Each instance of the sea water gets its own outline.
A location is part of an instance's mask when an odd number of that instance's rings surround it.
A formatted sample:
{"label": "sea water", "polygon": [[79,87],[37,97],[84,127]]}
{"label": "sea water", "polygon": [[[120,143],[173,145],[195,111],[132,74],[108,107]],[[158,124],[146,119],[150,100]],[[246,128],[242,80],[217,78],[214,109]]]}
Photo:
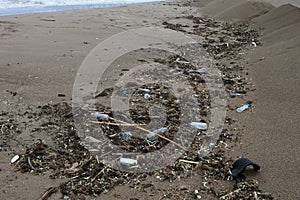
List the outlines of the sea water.
{"label": "sea water", "polygon": [[137,3],[141,3],[157,1],[159,0],[0,0],[0,16],[14,15],[19,14],[35,13],[42,12],[52,12],[57,11],[77,9],[88,8],[93,8],[108,7],[119,6]]}

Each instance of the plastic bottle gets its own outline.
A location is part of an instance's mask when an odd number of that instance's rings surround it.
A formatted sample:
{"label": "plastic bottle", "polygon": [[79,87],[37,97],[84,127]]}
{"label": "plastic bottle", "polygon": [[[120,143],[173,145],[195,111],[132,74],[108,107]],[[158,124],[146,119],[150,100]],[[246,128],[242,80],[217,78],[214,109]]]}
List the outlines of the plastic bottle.
{"label": "plastic bottle", "polygon": [[97,112],[93,113],[95,114],[91,114],[94,115],[96,117],[101,119],[102,120],[108,120],[109,118],[110,117],[106,114],[104,114]]}
{"label": "plastic bottle", "polygon": [[239,93],[235,93],[237,92],[230,91],[230,96],[232,97],[241,96],[241,94]]}
{"label": "plastic bottle", "polygon": [[135,165],[137,164],[137,160],[136,159],[126,158],[120,158],[120,163],[123,165],[128,165],[126,166]]}
{"label": "plastic bottle", "polygon": [[250,103],[246,103],[246,104],[236,109],[237,112],[240,113],[247,109],[251,107],[251,104]]}
{"label": "plastic bottle", "polygon": [[157,129],[153,131],[154,133],[161,134],[166,132],[167,130],[167,128],[163,127],[158,129]]}
{"label": "plastic bottle", "polygon": [[120,135],[122,139],[127,140],[125,141],[131,140],[132,135],[131,132],[121,132]]}
{"label": "plastic bottle", "polygon": [[150,93],[152,91],[150,89],[140,88],[138,88],[138,91],[147,92],[145,93]]}
{"label": "plastic bottle", "polygon": [[207,73],[207,70],[204,68],[199,68],[201,69],[193,70],[189,70],[188,73],[196,73],[203,74]]}
{"label": "plastic bottle", "polygon": [[191,122],[190,125],[198,129],[203,130],[207,130],[207,123],[201,122]]}

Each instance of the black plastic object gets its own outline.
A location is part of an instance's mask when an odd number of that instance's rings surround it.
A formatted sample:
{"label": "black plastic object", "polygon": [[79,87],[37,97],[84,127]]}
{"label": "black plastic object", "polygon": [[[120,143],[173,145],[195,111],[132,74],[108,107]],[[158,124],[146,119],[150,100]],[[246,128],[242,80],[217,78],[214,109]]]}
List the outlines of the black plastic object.
{"label": "black plastic object", "polygon": [[232,173],[233,178],[236,180],[245,180],[246,178],[244,174],[245,170],[247,166],[252,165],[254,170],[257,171],[260,169],[260,166],[257,164],[246,158],[240,158],[233,163],[233,167],[231,171]]}

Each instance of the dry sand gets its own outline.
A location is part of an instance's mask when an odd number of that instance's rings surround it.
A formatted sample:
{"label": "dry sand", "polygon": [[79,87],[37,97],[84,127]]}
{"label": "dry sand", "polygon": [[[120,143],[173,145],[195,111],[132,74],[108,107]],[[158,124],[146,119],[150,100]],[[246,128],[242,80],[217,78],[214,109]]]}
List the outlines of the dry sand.
{"label": "dry sand", "polygon": [[[254,159],[263,166],[264,172],[260,174],[261,184],[262,188],[273,193],[276,199],[297,199],[300,195],[299,189],[300,185],[299,179],[300,171],[299,165],[300,161],[298,154],[300,149],[299,144],[300,140],[299,133],[300,128],[299,123],[300,118],[299,111],[300,72],[299,68],[300,60],[300,10],[298,1],[292,1],[288,4],[282,5],[284,1],[267,1],[280,7],[278,7],[265,14],[251,20],[258,27],[262,28],[262,41],[263,45],[257,48],[247,56],[247,67],[256,87],[254,95],[255,105],[254,111],[249,115],[242,115],[238,116],[244,126],[241,146],[239,150],[241,156],[249,157]],[[240,6],[232,6],[237,2],[233,1],[225,1],[230,7],[228,10],[224,4],[210,7],[219,1],[214,1],[204,9],[208,13],[222,13],[226,20],[230,19],[233,20],[238,19],[240,14],[240,19],[250,16],[247,12],[241,12],[240,8],[246,6],[252,10],[254,3],[240,3]],[[264,8],[272,9],[268,5]],[[264,3],[255,3],[257,4],[264,5]],[[260,11],[261,5],[257,10]],[[256,15],[256,11],[252,12]]]}
{"label": "dry sand", "polygon": [[[246,100],[253,100],[255,106],[252,112],[238,114],[232,113],[233,118],[237,118],[242,128],[241,135],[241,144],[232,152],[233,157],[245,156],[254,160],[262,166],[261,173],[254,178],[259,180],[261,188],[274,194],[276,199],[296,199],[300,197],[299,188],[300,169],[299,148],[299,108],[300,74],[299,70],[300,58],[300,9],[292,5],[299,5],[299,1],[288,1],[294,4],[281,6],[286,1],[274,0],[266,0],[267,3],[247,1],[242,3],[236,0],[213,0],[203,9],[204,13],[226,20],[252,19],[256,26],[262,27],[262,44],[244,57],[247,61],[245,65],[256,87],[256,91],[243,99],[238,99],[231,102],[232,106],[242,103]],[[0,17],[0,82],[1,110],[19,110],[8,107],[17,103],[24,107],[37,104],[42,105],[52,101],[57,102],[64,100],[69,101],[71,97],[74,80],[77,71],[86,55],[100,42],[114,34],[128,29],[147,26],[161,26],[163,21],[187,14],[199,14],[198,8],[180,7],[173,5],[163,5],[159,3],[145,4],[103,9],[68,11],[53,13],[35,14],[5,17]],[[10,158],[15,154],[12,152],[0,151],[0,177],[1,199],[37,199],[48,187],[57,185],[59,181],[49,179],[47,174],[42,176],[34,176],[26,174],[14,174],[12,167],[8,165]],[[125,186],[121,186],[97,199],[122,199],[132,196],[142,199],[144,194]],[[25,133],[12,142],[15,146],[14,152],[21,151],[23,147],[19,144],[29,135]],[[197,186],[199,177],[195,176],[186,181],[192,188]],[[203,6],[207,1],[199,1],[193,4]],[[59,92],[67,95],[65,98],[58,97]],[[173,187],[180,187],[182,183],[174,183]],[[54,199],[60,198],[58,194],[50,198]],[[269,3],[272,3],[279,8],[273,8]],[[10,91],[18,93],[14,97]]]}

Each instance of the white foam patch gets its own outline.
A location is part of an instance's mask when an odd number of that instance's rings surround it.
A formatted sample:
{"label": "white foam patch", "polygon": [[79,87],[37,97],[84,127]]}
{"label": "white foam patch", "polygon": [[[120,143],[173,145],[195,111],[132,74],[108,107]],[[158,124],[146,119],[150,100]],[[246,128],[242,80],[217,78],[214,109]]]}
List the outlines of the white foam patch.
{"label": "white foam patch", "polygon": [[57,6],[66,6],[71,5],[69,6],[76,5],[88,5],[109,4],[114,4],[118,5],[134,3],[152,2],[156,0],[0,0],[0,9],[7,8],[11,8],[32,7],[36,7]]}

